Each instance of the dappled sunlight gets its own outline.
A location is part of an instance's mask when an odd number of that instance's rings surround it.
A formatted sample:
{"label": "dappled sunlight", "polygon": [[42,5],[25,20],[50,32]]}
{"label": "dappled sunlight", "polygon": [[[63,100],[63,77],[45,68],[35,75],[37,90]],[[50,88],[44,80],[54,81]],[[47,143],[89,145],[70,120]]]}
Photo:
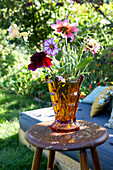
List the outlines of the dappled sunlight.
{"label": "dappled sunlight", "polygon": [[113,138],[113,134],[109,134],[109,137]]}
{"label": "dappled sunlight", "polygon": [[14,121],[8,121],[8,120],[5,122],[1,124],[0,125],[1,126],[0,129],[0,138],[3,139],[7,138],[13,135],[18,133],[19,125],[19,123],[17,119],[12,120]]}
{"label": "dappled sunlight", "polygon": [[29,97],[29,98],[27,97],[15,94],[12,94],[3,90],[0,90],[0,99],[1,97],[0,103],[1,107],[0,108],[0,123],[4,122],[8,120],[8,121],[13,120],[16,118],[18,119],[20,112],[30,110],[41,108],[44,106],[41,104]]}

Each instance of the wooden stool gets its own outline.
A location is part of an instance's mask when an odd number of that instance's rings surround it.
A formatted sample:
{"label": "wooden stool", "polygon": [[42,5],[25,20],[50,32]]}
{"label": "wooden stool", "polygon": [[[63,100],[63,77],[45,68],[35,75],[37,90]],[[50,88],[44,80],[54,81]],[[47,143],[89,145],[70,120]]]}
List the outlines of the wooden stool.
{"label": "wooden stool", "polygon": [[34,146],[36,147],[36,149],[32,166],[32,170],[39,170],[41,159],[43,149],[48,150],[49,150],[49,155],[47,169],[49,170],[53,170],[54,168],[55,151],[74,151],[79,150],[79,154],[80,164],[81,170],[88,170],[89,168],[87,154],[86,149],[90,149],[94,167],[94,170],[101,170],[101,167],[97,151],[96,146],[100,145],[105,142],[108,138],[108,134],[107,130],[103,127],[94,123],[80,120],[76,122],[78,122],[80,126],[80,128],[78,131],[65,133],[60,133],[51,131],[49,127],[51,126],[52,121],[48,122],[39,123],[29,128],[26,133],[26,140]]}

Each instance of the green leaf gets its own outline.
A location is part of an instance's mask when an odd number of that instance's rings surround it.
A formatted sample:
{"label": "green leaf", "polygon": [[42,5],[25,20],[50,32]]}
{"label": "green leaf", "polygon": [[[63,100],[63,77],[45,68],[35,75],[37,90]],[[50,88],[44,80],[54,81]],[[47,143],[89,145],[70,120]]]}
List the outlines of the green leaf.
{"label": "green leaf", "polygon": [[77,67],[77,71],[82,68],[86,66],[92,61],[93,57],[90,57],[86,58],[80,62],[78,66]]}
{"label": "green leaf", "polygon": [[61,49],[57,55],[56,53],[55,59],[59,61],[60,61],[60,58],[61,60],[63,53]]}

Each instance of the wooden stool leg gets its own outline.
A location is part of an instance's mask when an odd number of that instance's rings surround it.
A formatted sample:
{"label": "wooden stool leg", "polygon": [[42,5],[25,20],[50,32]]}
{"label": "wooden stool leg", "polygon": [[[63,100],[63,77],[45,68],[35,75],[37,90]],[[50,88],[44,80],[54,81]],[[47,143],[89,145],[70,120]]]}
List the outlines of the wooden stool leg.
{"label": "wooden stool leg", "polygon": [[33,162],[32,166],[32,170],[39,170],[40,166],[41,158],[43,149],[39,148],[36,148],[35,150]]}
{"label": "wooden stool leg", "polygon": [[92,158],[94,167],[94,170],[102,170],[99,159],[97,149],[96,147],[91,147],[93,148],[90,148]]}
{"label": "wooden stool leg", "polygon": [[81,170],[89,170],[88,160],[86,150],[80,150],[79,153],[80,164]]}
{"label": "wooden stool leg", "polygon": [[47,166],[47,170],[53,170],[54,168],[54,163],[55,155],[55,151],[50,150],[49,153],[48,163]]}

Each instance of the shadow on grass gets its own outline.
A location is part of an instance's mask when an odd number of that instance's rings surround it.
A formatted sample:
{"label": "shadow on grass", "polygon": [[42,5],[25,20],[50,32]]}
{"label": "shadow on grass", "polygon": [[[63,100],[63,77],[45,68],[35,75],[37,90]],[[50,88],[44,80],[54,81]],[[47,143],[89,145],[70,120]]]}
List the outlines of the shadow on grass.
{"label": "shadow on grass", "polygon": [[32,161],[33,157],[33,152],[32,152],[26,147],[21,144],[19,144],[18,134],[14,135],[10,137],[4,139],[0,139],[0,168],[2,170],[2,169],[9,170],[9,169],[11,170],[15,169],[16,170],[23,169],[30,170],[31,168]]}
{"label": "shadow on grass", "polygon": [[[19,142],[19,138],[17,133],[16,135],[12,135],[11,137],[4,139],[0,139],[0,170],[21,170],[31,170],[32,163],[34,155],[34,152],[33,152],[25,146],[20,143]],[[41,170],[46,170],[47,168],[47,158],[43,155],[41,160],[40,169]],[[57,166],[55,164],[55,170],[58,170]]]}

